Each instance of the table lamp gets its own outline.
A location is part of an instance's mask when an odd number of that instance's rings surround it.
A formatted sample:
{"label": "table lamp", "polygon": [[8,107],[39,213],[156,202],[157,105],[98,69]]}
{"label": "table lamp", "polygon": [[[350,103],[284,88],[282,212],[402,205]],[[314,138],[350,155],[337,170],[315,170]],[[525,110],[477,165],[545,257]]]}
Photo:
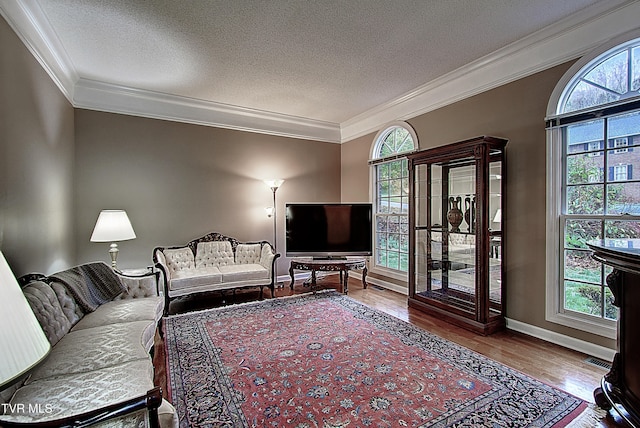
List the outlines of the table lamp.
{"label": "table lamp", "polygon": [[50,344],[21,289],[2,253],[0,251],[0,324],[2,328],[0,335],[0,390],[11,385],[36,366],[49,354]]}
{"label": "table lamp", "polygon": [[112,268],[116,269],[117,265],[118,247],[116,242],[126,240],[135,239],[136,236],[125,210],[102,210],[99,215],[90,240],[92,242],[111,242],[109,253],[112,261]]}

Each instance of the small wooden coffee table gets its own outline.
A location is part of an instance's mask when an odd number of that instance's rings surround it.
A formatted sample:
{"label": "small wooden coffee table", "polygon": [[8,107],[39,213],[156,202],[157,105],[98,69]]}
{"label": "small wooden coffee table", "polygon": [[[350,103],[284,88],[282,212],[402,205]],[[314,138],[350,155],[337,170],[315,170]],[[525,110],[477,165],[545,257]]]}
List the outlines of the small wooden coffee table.
{"label": "small wooden coffee table", "polygon": [[362,269],[362,282],[365,289],[367,288],[366,278],[367,272],[366,261],[364,257],[355,257],[320,259],[316,259],[309,257],[301,257],[291,259],[289,272],[291,277],[290,288],[293,290],[295,278],[294,277],[294,270],[300,270],[311,271],[311,290],[315,293],[317,288],[316,281],[316,271],[331,271],[340,273],[340,281],[342,285],[342,293],[348,294],[348,271],[355,269]]}

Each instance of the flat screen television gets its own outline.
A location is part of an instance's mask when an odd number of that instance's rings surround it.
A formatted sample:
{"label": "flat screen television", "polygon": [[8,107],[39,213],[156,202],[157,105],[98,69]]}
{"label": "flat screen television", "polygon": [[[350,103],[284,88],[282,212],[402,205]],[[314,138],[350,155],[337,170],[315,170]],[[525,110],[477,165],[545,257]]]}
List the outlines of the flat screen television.
{"label": "flat screen television", "polygon": [[365,203],[353,203],[349,204],[337,203],[315,203],[297,204],[291,203],[286,205],[286,257],[342,258],[348,256],[370,256],[372,252],[372,205]]}

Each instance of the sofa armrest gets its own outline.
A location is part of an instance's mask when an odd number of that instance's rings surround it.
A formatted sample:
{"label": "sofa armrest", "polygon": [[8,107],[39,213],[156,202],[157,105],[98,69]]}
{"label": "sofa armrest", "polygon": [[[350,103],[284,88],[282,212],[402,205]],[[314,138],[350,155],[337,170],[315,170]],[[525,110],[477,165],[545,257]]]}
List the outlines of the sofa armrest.
{"label": "sofa armrest", "polygon": [[69,417],[55,420],[40,422],[15,422],[4,420],[0,417],[0,424],[5,427],[85,427],[126,415],[145,409],[147,409],[150,428],[159,428],[158,409],[162,402],[162,392],[160,387],[155,387],[147,392],[145,395],[122,402],[103,407],[92,411]]}
{"label": "sofa armrest", "polygon": [[271,245],[267,242],[263,242],[260,257],[259,263],[266,269],[271,269],[273,263],[276,258],[276,255]]}
{"label": "sofa armrest", "polygon": [[148,270],[141,274],[129,274],[125,272],[116,271],[119,278],[128,290],[119,296],[120,299],[130,299],[150,297],[156,297],[160,295],[159,288],[159,284],[160,270]]}
{"label": "sofa armrest", "polygon": [[163,292],[165,303],[163,312],[165,316],[169,314],[169,306],[170,298],[169,293],[170,271],[167,264],[166,258],[163,252],[163,247],[157,247],[153,249],[152,258],[155,268],[159,270],[162,278],[160,286]]}

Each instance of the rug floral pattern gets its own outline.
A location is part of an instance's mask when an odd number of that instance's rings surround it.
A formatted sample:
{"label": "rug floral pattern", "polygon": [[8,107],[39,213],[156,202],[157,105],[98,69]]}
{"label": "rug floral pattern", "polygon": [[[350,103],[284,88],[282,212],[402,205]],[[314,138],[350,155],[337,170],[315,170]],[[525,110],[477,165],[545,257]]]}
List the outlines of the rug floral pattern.
{"label": "rug floral pattern", "polygon": [[165,321],[170,397],[181,417],[181,426],[262,427],[452,427],[479,426],[540,427],[563,426],[586,407],[586,403],[568,394],[548,386],[464,348],[430,334],[414,326],[361,304],[345,296],[333,292],[271,300],[170,317]]}

